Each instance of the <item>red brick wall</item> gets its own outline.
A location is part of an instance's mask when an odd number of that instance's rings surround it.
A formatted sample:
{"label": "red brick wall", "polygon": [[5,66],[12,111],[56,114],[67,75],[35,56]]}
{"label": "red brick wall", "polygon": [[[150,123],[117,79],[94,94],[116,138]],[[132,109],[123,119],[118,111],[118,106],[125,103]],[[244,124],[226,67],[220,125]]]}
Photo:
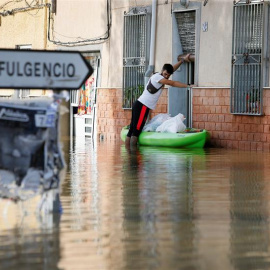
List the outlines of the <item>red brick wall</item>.
{"label": "red brick wall", "polygon": [[[264,116],[254,116],[234,115],[230,114],[230,89],[205,89],[193,88],[193,127],[200,128],[208,130],[211,136],[210,143],[213,147],[235,148],[233,149],[247,150],[270,151],[270,90],[264,90]],[[121,128],[129,123],[131,118],[131,110],[122,110],[122,89],[98,89],[97,96],[97,128],[98,138],[101,134],[105,140],[119,140]],[[166,89],[160,98],[155,110],[151,112],[150,118],[160,113],[167,113],[168,97]]]}
{"label": "red brick wall", "polygon": [[[120,134],[122,127],[129,124],[131,119],[131,110],[122,110],[122,89],[117,89],[98,89],[97,94],[97,134],[98,138],[102,135],[105,140],[116,140],[120,139]],[[157,105],[156,109],[151,112],[150,117],[151,118],[160,113],[167,113],[167,105],[168,101],[167,94],[167,88],[162,94]]]}
{"label": "red brick wall", "polygon": [[265,116],[256,116],[234,115],[230,114],[230,89],[197,89],[193,88],[193,127],[205,129],[209,131],[211,136],[210,144],[213,146],[246,150],[270,151],[270,91],[264,89],[264,94],[263,98],[264,106],[263,111]]}

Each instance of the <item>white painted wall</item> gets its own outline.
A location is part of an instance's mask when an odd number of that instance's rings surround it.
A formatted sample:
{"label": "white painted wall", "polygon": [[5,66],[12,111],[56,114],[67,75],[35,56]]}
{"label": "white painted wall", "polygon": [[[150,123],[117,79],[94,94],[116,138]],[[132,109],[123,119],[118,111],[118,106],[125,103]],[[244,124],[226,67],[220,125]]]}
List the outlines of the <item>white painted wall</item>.
{"label": "white painted wall", "polygon": [[[45,7],[22,12],[13,11],[19,8],[23,9],[24,8],[28,7],[25,1],[18,2],[12,1],[0,0],[0,12],[11,11],[15,12],[13,15],[1,16],[0,33],[0,48],[7,48],[14,49],[16,45],[31,45],[33,49],[42,49],[46,48],[47,44],[47,34],[45,29],[47,29],[47,8]],[[31,6],[35,6],[33,2]]]}
{"label": "white painted wall", "polygon": [[[42,7],[39,9],[28,10],[23,12],[16,12],[17,9],[23,9],[29,7],[25,1],[18,2],[14,1],[0,0],[0,12],[15,12],[11,15],[1,16],[0,31],[0,48],[15,49],[17,45],[29,45],[33,49],[38,49],[42,50],[47,48],[47,24],[48,22],[47,17],[48,11],[47,7]],[[11,95],[15,94],[13,89],[1,89],[0,96]],[[37,90],[29,92],[32,94],[42,95],[42,90]],[[31,6],[35,6],[35,2],[31,2]],[[47,1],[43,0],[44,5]],[[42,4],[40,1],[40,5]]]}
{"label": "white painted wall", "polygon": [[[123,48],[123,23],[124,11],[128,12],[131,7],[138,6],[151,6],[153,0],[111,0],[112,6],[112,27],[109,39],[104,42],[96,44],[81,46],[75,45],[70,47],[59,45],[55,45],[47,40],[47,13],[46,9],[38,11],[20,13],[12,16],[2,17],[1,21],[0,32],[1,37],[0,42],[0,47],[12,48],[16,45],[31,44],[33,49],[41,49],[45,48],[50,49],[56,48],[64,50],[97,51],[101,51],[101,87],[105,87],[122,88],[122,70],[123,66],[122,62]],[[201,3],[201,11],[200,34],[200,42],[198,50],[199,55],[198,86],[205,87],[230,87],[231,67],[232,27],[233,5],[233,0],[209,0],[205,7],[202,5],[205,0],[189,0],[193,2]],[[68,42],[99,37],[106,33],[107,29],[106,10],[106,0],[57,0],[57,13],[53,17],[51,33],[51,38],[57,41]],[[172,59],[172,20],[171,11],[174,3],[180,3],[180,0],[158,0],[157,15],[157,27],[155,61],[155,71],[159,71],[164,63],[174,63],[176,59]],[[203,32],[201,26],[203,22],[208,22],[208,32]],[[13,7],[18,7],[24,3],[24,1],[17,3],[12,3]],[[0,5],[7,2],[6,0],[0,0]],[[48,0],[44,2],[51,2]]]}
{"label": "white painted wall", "polygon": [[[198,86],[203,87],[230,87],[231,69],[232,37],[233,4],[233,0],[209,0],[206,6],[203,6],[203,0],[197,0],[189,2],[197,2],[201,3],[201,22],[197,22],[200,24],[200,42],[198,50],[199,55]],[[109,65],[109,71],[107,76],[103,82],[107,82],[102,86],[121,87],[122,81],[122,62],[122,50],[123,46],[122,42],[123,16],[123,11],[128,11],[130,6],[144,6],[151,5],[151,1],[135,1],[113,0],[113,18],[112,35],[109,46],[110,50]],[[173,1],[158,0],[157,15],[157,28],[156,41],[155,64],[155,71],[159,71],[164,63],[173,63],[177,60],[172,59],[172,23],[171,10],[174,3],[179,3],[179,1],[171,0]],[[202,22],[208,22],[208,32],[202,32]]]}
{"label": "white painted wall", "polygon": [[90,39],[103,36],[106,31],[107,24],[106,17],[106,0],[57,0],[57,9],[56,14],[54,18],[54,28],[52,32],[56,41],[67,42],[79,41],[81,40]]}
{"label": "white painted wall", "polygon": [[[230,87],[231,69],[232,39],[233,8],[233,0],[209,0],[206,6],[202,6],[201,20],[201,30],[199,54],[199,72],[198,85],[204,87]],[[204,22],[208,22],[208,32],[202,32],[202,25]]]}

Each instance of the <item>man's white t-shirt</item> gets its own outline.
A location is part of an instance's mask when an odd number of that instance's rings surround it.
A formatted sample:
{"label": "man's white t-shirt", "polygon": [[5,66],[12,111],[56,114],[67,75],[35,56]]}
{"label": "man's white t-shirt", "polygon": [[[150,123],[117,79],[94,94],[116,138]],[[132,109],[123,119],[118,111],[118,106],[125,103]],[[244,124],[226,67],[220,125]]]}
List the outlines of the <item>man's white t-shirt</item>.
{"label": "man's white t-shirt", "polygon": [[155,109],[157,103],[160,96],[162,92],[162,88],[159,88],[163,85],[158,81],[165,78],[159,73],[155,73],[155,74],[151,76],[149,80],[151,80],[152,85],[157,89],[159,89],[156,93],[152,94],[147,90],[147,87],[148,83],[147,83],[144,90],[142,94],[138,99],[140,102],[150,109]]}

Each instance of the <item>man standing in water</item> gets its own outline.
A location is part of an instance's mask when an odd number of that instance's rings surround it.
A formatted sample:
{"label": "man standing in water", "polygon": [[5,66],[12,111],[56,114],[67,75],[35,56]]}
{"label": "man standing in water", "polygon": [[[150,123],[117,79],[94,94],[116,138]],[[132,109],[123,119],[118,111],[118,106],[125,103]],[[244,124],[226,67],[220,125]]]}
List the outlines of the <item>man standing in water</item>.
{"label": "man standing in water", "polygon": [[152,75],[147,84],[142,94],[134,103],[132,109],[132,116],[130,126],[125,142],[125,146],[128,147],[137,145],[138,138],[146,122],[150,109],[155,109],[156,105],[161,94],[163,89],[164,85],[167,85],[180,88],[186,88],[190,86],[186,84],[178,81],[169,80],[169,77],[179,68],[182,63],[186,62],[190,62],[190,54],[186,54],[188,55],[178,57],[178,62],[173,66],[170,64],[164,64],[161,73],[156,73]]}

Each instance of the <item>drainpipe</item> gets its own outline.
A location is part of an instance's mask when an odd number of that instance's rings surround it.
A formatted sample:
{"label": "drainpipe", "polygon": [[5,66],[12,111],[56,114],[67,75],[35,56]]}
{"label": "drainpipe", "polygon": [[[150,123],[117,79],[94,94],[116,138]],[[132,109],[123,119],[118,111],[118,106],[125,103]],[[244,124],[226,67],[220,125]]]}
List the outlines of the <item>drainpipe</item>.
{"label": "drainpipe", "polygon": [[154,65],[155,47],[156,28],[156,16],[157,4],[157,0],[152,0],[152,15],[151,30],[150,49],[150,55],[148,68],[145,74],[145,85],[146,85],[150,77],[154,71]]}

